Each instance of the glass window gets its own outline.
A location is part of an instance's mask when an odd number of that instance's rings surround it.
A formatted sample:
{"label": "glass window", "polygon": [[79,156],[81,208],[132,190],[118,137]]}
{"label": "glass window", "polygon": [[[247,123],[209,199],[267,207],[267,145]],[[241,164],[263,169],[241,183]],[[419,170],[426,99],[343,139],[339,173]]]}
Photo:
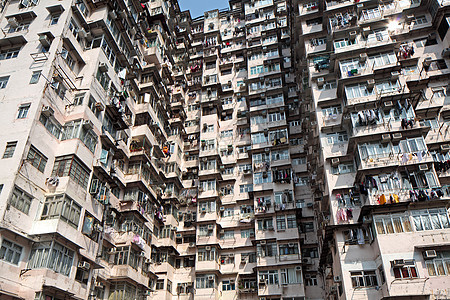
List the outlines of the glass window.
{"label": "glass window", "polygon": [[41,71],[39,70],[40,71],[35,71],[33,72],[29,83],[31,84],[35,84],[38,83],[39,79],[41,75]]}
{"label": "glass window", "polygon": [[90,174],[90,170],[85,167],[77,157],[73,156],[66,156],[64,157],[56,157],[52,173],[52,177],[53,176],[63,177],[68,176],[74,181],[78,184],[87,189]]}
{"label": "glass window", "polygon": [[45,172],[44,171],[47,161],[47,157],[45,156],[38,150],[32,145],[31,144],[27,157],[28,162],[29,162],[36,168],[41,172]]}
{"label": "glass window", "polygon": [[352,271],[350,272],[352,284],[353,288],[366,287],[373,287],[378,286],[378,283],[376,274],[375,270],[371,271]]}
{"label": "glass window", "polygon": [[4,153],[3,158],[11,158],[13,155],[15,151],[15,149],[17,145],[17,141],[13,141],[15,142],[7,142],[7,144],[5,148],[5,152]]}
{"label": "glass window", "polygon": [[17,244],[12,242],[5,239],[3,239],[2,242],[0,250],[0,260],[3,260],[16,265],[18,264],[22,253],[23,247]]}
{"label": "glass window", "polygon": [[73,263],[74,253],[75,252],[56,242],[41,242],[33,245],[28,262],[28,268],[32,269],[47,268],[64,275],[68,277]]}
{"label": "glass window", "polygon": [[55,196],[47,197],[45,201],[44,206],[42,211],[41,220],[52,219],[60,219],[77,229],[79,222],[81,214],[81,206],[72,199],[66,195],[57,195]]}

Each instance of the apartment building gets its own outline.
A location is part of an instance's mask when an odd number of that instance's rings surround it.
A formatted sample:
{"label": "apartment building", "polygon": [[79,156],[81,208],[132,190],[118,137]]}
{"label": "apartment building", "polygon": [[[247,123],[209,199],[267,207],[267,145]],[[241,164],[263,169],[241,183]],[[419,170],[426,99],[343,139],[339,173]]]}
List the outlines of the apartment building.
{"label": "apartment building", "polygon": [[447,161],[449,145],[447,136],[450,62],[449,1],[296,1],[295,61],[301,98],[310,114],[307,119],[309,131],[307,157],[311,167],[310,182],[315,202],[315,215],[318,225],[320,272],[324,281],[324,299],[448,299],[450,282],[449,203]]}
{"label": "apartment building", "polygon": [[189,12],[180,10],[177,1],[95,0],[1,0],[0,72],[1,128],[0,147],[2,151],[0,165],[5,171],[0,176],[0,299],[270,299],[296,300],[323,299],[322,278],[319,273],[318,230],[310,185],[311,180],[306,144],[309,124],[301,116],[309,114],[299,96],[293,57],[295,28],[294,9],[290,1],[257,0],[253,1],[230,0],[230,9],[208,11],[201,17],[192,19]]}

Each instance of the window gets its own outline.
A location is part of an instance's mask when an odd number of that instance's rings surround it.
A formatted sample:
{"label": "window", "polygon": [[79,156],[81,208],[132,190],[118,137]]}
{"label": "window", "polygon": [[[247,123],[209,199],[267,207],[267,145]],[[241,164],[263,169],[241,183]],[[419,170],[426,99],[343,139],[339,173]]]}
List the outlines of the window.
{"label": "window", "polygon": [[362,227],[364,228],[355,228],[343,231],[344,240],[346,245],[357,245],[355,244],[362,245],[370,242],[372,238],[370,228],[366,228]]}
{"label": "window", "polygon": [[172,281],[168,279],[167,284],[167,291],[170,293],[172,293]]}
{"label": "window", "polygon": [[410,221],[409,216],[405,215],[397,215],[393,214],[386,216],[380,217],[376,217],[375,222],[375,226],[377,230],[378,234],[390,234],[395,233],[412,232],[412,229]]}
{"label": "window", "polygon": [[111,79],[110,81],[110,79],[106,72],[102,72],[99,67],[97,73],[96,78],[105,91],[108,91]]}
{"label": "window", "polygon": [[62,14],[53,14],[52,16],[51,14],[50,25],[56,25],[58,22],[61,15]]}
{"label": "window", "polygon": [[69,276],[70,272],[73,262],[74,255],[74,251],[73,251],[58,243],[53,241],[54,242],[42,242],[34,244],[30,254],[27,268],[32,269],[47,268],[64,275]]}
{"label": "window", "polygon": [[156,285],[155,289],[158,290],[163,290],[164,288],[164,279],[158,279],[156,283]]}
{"label": "window", "polygon": [[318,284],[317,275],[313,274],[305,274],[305,282],[306,286],[317,286]]}
{"label": "window", "polygon": [[413,211],[411,212],[414,225],[416,231],[431,230],[443,229],[450,228],[450,223],[448,214],[446,209],[445,208],[441,209],[429,209]]}
{"label": "window", "polygon": [[9,201],[9,204],[15,208],[28,215],[31,204],[33,197],[16,186],[15,186],[11,197]]}
{"label": "window", "polygon": [[352,284],[353,288],[370,287],[374,287],[378,286],[378,284],[375,270],[371,271],[352,271],[350,272]]}
{"label": "window", "polygon": [[35,84],[38,83],[41,73],[40,69],[39,71],[35,71],[33,72],[29,83],[31,84]]}
{"label": "window", "polygon": [[245,193],[254,191],[253,190],[253,184],[243,184],[245,185],[240,185],[240,193]]}
{"label": "window", "polygon": [[279,216],[276,216],[277,228],[278,231],[283,230],[287,229],[286,228],[286,223],[285,216],[283,215]]}
{"label": "window", "polygon": [[11,158],[13,155],[15,151],[15,149],[17,145],[17,141],[13,141],[15,142],[7,142],[7,144],[5,148],[5,152],[4,153],[3,158]]}
{"label": "window", "polygon": [[74,98],[72,103],[74,106],[78,106],[83,104],[84,96],[85,98],[85,93],[78,93],[80,94],[76,94]]}
{"label": "window", "polygon": [[57,195],[55,196],[47,197],[45,201],[41,217],[41,220],[56,219],[60,219],[72,226],[77,228],[79,223],[81,212],[81,206],[79,205],[72,199],[66,195]]}
{"label": "window", "polygon": [[273,220],[272,218],[269,218],[265,219],[260,219],[257,221],[258,225],[258,230],[273,230]]}
{"label": "window", "polygon": [[1,50],[0,53],[0,62],[1,60],[5,60],[12,59],[18,57],[19,51],[20,53],[20,48],[14,48],[6,50]]}
{"label": "window", "polygon": [[[450,251],[437,251],[436,254],[436,258],[435,258],[431,260],[425,260],[425,262],[428,272],[429,276],[449,276],[450,274]],[[1,252],[0,254],[0,259],[1,257]]]}
{"label": "window", "polygon": [[3,238],[0,250],[0,260],[3,260],[16,265],[18,264],[21,256],[23,247],[15,243],[9,241]]}
{"label": "window", "polygon": [[290,228],[296,228],[297,226],[297,220],[296,215],[292,214],[294,215],[287,215],[287,227]]}
{"label": "window", "polygon": [[299,250],[298,245],[297,243],[291,243],[287,244],[280,244],[279,247],[279,254],[282,255],[290,255],[299,254]]}
{"label": "window", "polygon": [[254,238],[255,231],[254,233],[254,229],[243,229],[245,230],[241,230],[241,238],[250,238],[252,235]]}
{"label": "window", "polygon": [[296,270],[296,268],[284,268],[280,270],[281,279],[281,283],[284,284],[296,284],[301,283],[301,272],[300,270]]}
{"label": "window", "polygon": [[263,282],[268,282],[266,283],[272,285],[276,284],[279,284],[278,274],[278,270],[270,270],[266,271],[260,271],[259,274],[259,280]]}
{"label": "window", "polygon": [[393,266],[394,277],[397,279],[407,279],[418,278],[417,270],[416,269],[414,260],[402,260],[402,262],[400,266],[396,266],[396,261],[390,262]]}
{"label": "window", "polygon": [[2,89],[6,88],[9,78],[9,76],[3,76],[5,77],[0,77],[0,89]]}
{"label": "window", "polygon": [[24,104],[20,106],[19,107],[17,117],[17,119],[23,119],[27,117],[28,112],[31,105],[32,104]]}
{"label": "window", "polygon": [[38,150],[33,146],[31,146],[27,156],[27,160],[36,168],[41,172],[44,172],[45,166],[47,162],[47,157],[46,157]]}
{"label": "window", "polygon": [[196,288],[199,289],[210,288],[214,288],[215,286],[215,276],[213,275],[199,275],[197,276],[196,277]]}
{"label": "window", "polygon": [[68,176],[74,181],[78,184],[87,189],[90,172],[90,170],[83,166],[79,159],[74,156],[65,156],[63,157],[58,157],[55,159],[55,163],[53,168],[52,175],[53,176],[63,177]]}
{"label": "window", "polygon": [[412,24],[415,25],[422,25],[427,23],[427,19],[425,15],[420,15],[422,16],[417,16],[412,20]]}
{"label": "window", "polygon": [[332,167],[332,174],[345,174],[354,172],[354,167],[353,163],[346,163],[344,164],[340,164],[336,167]]}
{"label": "window", "polygon": [[222,290],[224,291],[228,291],[235,290],[235,282],[230,280],[223,280],[222,283]]}
{"label": "window", "polygon": [[327,134],[326,138],[329,145],[338,144],[340,144],[348,141],[348,136],[346,132],[341,132],[337,133],[331,133]]}

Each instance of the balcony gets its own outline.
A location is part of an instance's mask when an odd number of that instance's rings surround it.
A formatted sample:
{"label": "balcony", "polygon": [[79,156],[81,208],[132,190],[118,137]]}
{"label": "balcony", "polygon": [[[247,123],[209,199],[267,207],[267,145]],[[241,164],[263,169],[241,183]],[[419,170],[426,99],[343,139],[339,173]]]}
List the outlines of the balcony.
{"label": "balcony", "polygon": [[114,265],[111,269],[109,279],[113,280],[117,280],[130,279],[138,284],[143,286],[147,286],[149,278],[137,270],[133,269],[131,266],[125,265]]}
{"label": "balcony", "polygon": [[367,158],[359,160],[359,165],[358,172],[370,172],[371,169],[375,169],[392,167],[405,166],[419,164],[426,166],[428,164],[433,162],[433,158],[430,154],[426,154],[420,158],[414,153],[392,154],[386,153],[388,154],[379,154],[369,155]]}
{"label": "balcony", "polygon": [[330,32],[333,33],[354,28],[357,26],[357,22],[358,20],[357,15],[353,12],[346,12],[344,13],[337,13],[334,17],[330,17],[329,20]]}

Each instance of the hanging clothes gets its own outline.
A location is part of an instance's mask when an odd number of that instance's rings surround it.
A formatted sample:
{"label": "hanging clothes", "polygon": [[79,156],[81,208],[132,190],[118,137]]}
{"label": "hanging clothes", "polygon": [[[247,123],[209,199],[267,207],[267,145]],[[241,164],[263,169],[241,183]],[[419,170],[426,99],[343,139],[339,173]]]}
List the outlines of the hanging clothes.
{"label": "hanging clothes", "polygon": [[379,202],[380,205],[382,205],[386,204],[386,198],[384,194],[382,194],[379,198],[378,202]]}

